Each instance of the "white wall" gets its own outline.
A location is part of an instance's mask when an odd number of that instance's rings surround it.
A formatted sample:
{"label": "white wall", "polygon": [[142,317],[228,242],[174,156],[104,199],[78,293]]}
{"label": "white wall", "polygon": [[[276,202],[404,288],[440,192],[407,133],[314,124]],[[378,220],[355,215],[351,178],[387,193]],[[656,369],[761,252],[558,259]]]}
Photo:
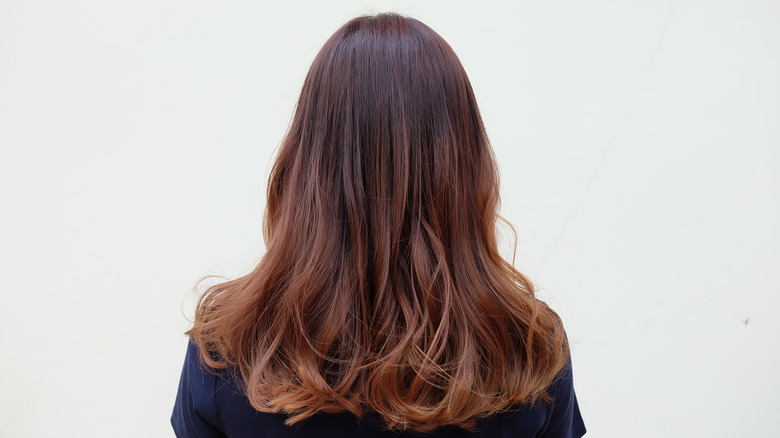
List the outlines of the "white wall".
{"label": "white wall", "polygon": [[337,2],[75,1],[1,0],[0,5],[0,275],[3,281],[0,311],[0,435],[4,437],[172,437],[168,422],[182,362],[195,280],[210,273],[234,277],[250,269],[262,253],[261,224],[265,181],[275,150],[285,131],[307,67],[326,38],[350,17],[366,12],[392,10],[416,16],[450,41],[469,72],[502,169],[503,213],[519,230],[518,267],[542,287],[542,295],[564,316],[573,346],[576,386],[590,437],[691,437],[780,436],[778,359],[780,227],[780,3],[772,0],[520,1],[341,1]]}

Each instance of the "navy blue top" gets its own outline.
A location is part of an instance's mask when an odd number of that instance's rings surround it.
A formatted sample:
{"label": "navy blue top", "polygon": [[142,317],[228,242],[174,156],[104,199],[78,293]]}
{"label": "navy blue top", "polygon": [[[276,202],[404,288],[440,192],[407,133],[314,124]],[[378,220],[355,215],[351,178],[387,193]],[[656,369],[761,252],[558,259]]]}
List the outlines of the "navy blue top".
{"label": "navy blue top", "polygon": [[377,416],[369,415],[361,419],[348,412],[337,414],[320,412],[291,426],[285,425],[286,414],[260,412],[254,409],[232,381],[213,374],[204,369],[199,363],[197,347],[190,341],[187,351],[171,422],[177,438],[286,438],[290,437],[343,438],[428,438],[460,437],[521,438],[525,437],[578,438],[584,435],[586,431],[574,392],[570,359],[558,378],[547,390],[555,402],[520,407],[517,411],[498,414],[479,420],[477,430],[470,432],[452,425],[441,427],[427,434],[407,432],[399,433],[385,430]]}

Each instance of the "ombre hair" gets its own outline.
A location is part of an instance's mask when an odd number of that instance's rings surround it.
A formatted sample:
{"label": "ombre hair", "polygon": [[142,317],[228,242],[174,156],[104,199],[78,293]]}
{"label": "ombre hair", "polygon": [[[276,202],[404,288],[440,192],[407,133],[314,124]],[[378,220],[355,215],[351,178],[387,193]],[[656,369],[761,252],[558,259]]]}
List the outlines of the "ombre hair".
{"label": "ombre hair", "polygon": [[257,266],[246,276],[209,287],[198,303],[193,327],[187,332],[200,350],[200,360],[215,372],[233,370],[252,407],[263,412],[285,412],[288,426],[322,411],[379,415],[388,429],[426,432],[447,424],[473,430],[479,419],[550,398],[545,392],[566,362],[569,348],[558,315],[535,297],[534,284],[498,253],[496,236],[499,204],[498,170],[467,74],[450,46],[436,32],[418,20],[393,13],[356,17],[341,27],[322,47],[306,76],[290,127],[269,176],[263,229],[266,251]]}

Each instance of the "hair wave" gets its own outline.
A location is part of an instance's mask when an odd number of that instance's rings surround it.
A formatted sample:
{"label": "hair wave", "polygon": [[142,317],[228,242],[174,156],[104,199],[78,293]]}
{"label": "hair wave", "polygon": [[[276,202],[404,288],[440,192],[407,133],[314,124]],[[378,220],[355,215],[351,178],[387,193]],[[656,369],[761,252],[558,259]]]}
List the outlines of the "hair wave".
{"label": "hair wave", "polygon": [[269,176],[263,229],[266,251],[256,268],[246,276],[209,287],[200,299],[192,328],[187,332],[200,349],[202,362],[215,370],[230,368],[240,373],[241,388],[257,411],[289,413],[287,424],[293,424],[318,412],[377,413],[389,429],[425,432],[446,424],[473,430],[478,419],[547,397],[545,391],[567,360],[568,347],[558,315],[535,298],[533,283],[498,254],[496,236],[499,201],[498,171],[466,72],[448,43],[419,20],[392,13],[357,17],[344,25],[326,42],[309,69],[292,121]]}

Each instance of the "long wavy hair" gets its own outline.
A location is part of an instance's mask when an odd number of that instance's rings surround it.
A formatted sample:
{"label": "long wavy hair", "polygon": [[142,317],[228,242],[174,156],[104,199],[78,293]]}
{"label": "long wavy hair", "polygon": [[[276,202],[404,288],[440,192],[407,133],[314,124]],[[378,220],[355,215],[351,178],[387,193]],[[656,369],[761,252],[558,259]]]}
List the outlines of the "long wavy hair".
{"label": "long wavy hair", "polygon": [[499,255],[497,244],[499,181],[497,167],[468,77],[455,53],[442,37],[418,20],[391,12],[354,18],[338,30],[318,53],[305,79],[290,127],[269,176],[263,229],[266,251],[254,270],[246,276],[209,287],[198,303],[193,327],[187,332],[200,350],[200,361],[214,370],[233,369],[251,405],[259,411],[288,413],[286,424],[293,424],[320,411],[379,415],[388,429],[426,432],[446,424],[474,430],[477,420],[519,405],[550,400],[545,391],[567,361],[568,347],[561,322],[553,310],[535,298],[534,284]]}

